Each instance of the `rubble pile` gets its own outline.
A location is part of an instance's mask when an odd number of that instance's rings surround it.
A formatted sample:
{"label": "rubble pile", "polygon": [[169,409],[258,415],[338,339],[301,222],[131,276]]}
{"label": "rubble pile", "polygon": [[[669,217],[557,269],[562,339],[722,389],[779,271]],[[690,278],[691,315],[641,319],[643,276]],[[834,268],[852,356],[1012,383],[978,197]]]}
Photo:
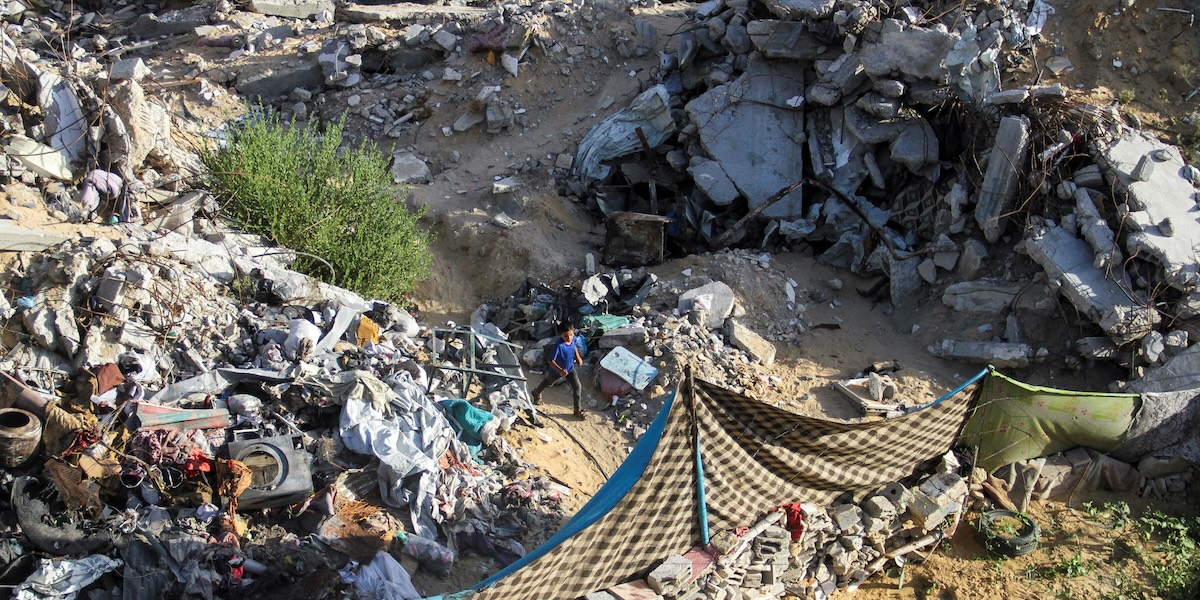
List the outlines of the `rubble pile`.
{"label": "rubble pile", "polygon": [[[957,311],[994,314],[998,305],[1010,322],[1002,335],[945,339],[929,347],[934,354],[977,363],[1019,368],[1060,355],[1071,367],[1101,359],[1144,370],[1170,359],[1188,345],[1180,319],[1191,319],[1193,287],[1185,247],[1197,227],[1178,212],[1190,210],[1196,172],[1175,149],[1125,125],[1115,108],[1077,105],[1060,84],[1001,90],[1004,71],[1027,64],[1049,8],[1040,0],[994,6],[970,3],[935,14],[906,2],[702,3],[664,56],[656,85],[592,130],[581,143],[573,169],[579,183],[564,187],[611,217],[625,211],[673,215],[703,243],[811,251],[822,262],[865,275],[884,275],[892,305],[912,303],[928,285]],[[1060,345],[1064,341],[1039,333],[1056,303],[1025,299],[1030,272],[989,268],[1013,246],[1045,273],[1033,279],[1034,296],[1061,294],[1095,334]],[[982,293],[963,295],[965,285],[975,285]],[[649,152],[656,165],[641,165]]]}
{"label": "rubble pile", "polygon": [[911,489],[899,483],[892,483],[858,503],[840,503],[825,507],[805,503],[788,505],[771,511],[750,528],[716,533],[707,546],[666,558],[651,570],[646,578],[588,594],[589,600],[635,597],[644,598],[749,598],[764,599],[790,597],[828,599],[837,589],[853,591],[869,577],[893,564],[901,567],[910,559],[919,560],[930,552],[930,547],[952,533],[973,497],[969,483],[952,470],[940,468],[940,472],[926,477]]}
{"label": "rubble pile", "polygon": [[[87,561],[109,561],[103,566],[46,560],[40,568],[95,574],[74,589],[82,589],[106,571],[123,568],[124,585],[150,578],[128,597],[200,593],[239,594],[301,582],[323,568],[343,568],[346,555],[366,564],[356,573],[352,565],[341,578],[349,585],[396,561],[371,558],[394,542],[406,554],[401,584],[418,596],[407,575],[420,570],[445,575],[461,554],[473,552],[506,566],[525,553],[522,541],[538,543],[556,529],[571,491],[525,464],[500,434],[522,419],[536,421],[531,406],[505,402],[490,411],[477,386],[457,394],[454,366],[469,364],[462,353],[431,368],[430,352],[454,340],[422,326],[401,308],[364,299],[248,255],[252,247],[221,245],[121,224],[127,236],[120,244],[104,238],[68,241],[14,261],[5,274],[17,299],[4,307],[12,350],[3,358],[0,401],[0,438],[5,449],[4,506],[16,512],[17,525],[6,532],[14,556],[88,556]],[[28,563],[26,587],[47,578],[52,589],[66,594],[65,584]],[[170,577],[150,576],[163,561],[174,561],[182,569]],[[45,527],[44,518],[72,524],[62,530]],[[104,589],[122,586],[110,579]]]}

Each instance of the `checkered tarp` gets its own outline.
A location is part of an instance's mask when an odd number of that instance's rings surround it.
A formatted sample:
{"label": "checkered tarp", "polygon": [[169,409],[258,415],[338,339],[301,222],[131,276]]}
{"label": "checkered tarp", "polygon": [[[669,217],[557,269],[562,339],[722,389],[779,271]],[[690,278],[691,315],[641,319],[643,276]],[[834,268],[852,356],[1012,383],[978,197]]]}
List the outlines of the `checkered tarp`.
{"label": "checkered tarp", "polygon": [[961,393],[931,407],[902,417],[863,423],[843,423],[798,415],[697,379],[695,384],[710,525],[714,532],[752,524],[770,507],[795,501],[826,505],[842,499],[860,500],[891,482],[904,480],[925,470],[952,446],[964,424],[971,404],[969,393]]}
{"label": "checkered tarp", "polygon": [[574,598],[635,578],[665,556],[685,552],[699,543],[692,404],[698,417],[711,530],[715,532],[751,524],[772,506],[799,501],[827,504],[842,496],[860,499],[891,481],[903,480],[923,470],[950,448],[963,426],[971,401],[964,393],[919,412],[895,419],[858,424],[832,422],[794,414],[697,379],[692,385],[680,391],[644,472],[617,503],[594,523],[473,596],[472,600],[520,600]]}

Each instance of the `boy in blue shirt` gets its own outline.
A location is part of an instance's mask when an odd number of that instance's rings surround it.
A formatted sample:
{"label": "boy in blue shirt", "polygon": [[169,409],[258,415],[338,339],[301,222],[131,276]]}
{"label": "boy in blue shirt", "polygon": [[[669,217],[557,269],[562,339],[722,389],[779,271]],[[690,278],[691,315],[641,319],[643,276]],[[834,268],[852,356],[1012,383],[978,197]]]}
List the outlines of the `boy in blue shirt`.
{"label": "boy in blue shirt", "polygon": [[541,392],[562,378],[566,378],[572,389],[574,406],[574,416],[583,417],[581,402],[582,391],[579,378],[575,367],[583,362],[575,341],[575,334],[573,325],[568,321],[563,321],[557,328],[561,340],[554,345],[546,359],[551,371],[546,372],[546,377],[531,393],[534,404],[541,404]]}

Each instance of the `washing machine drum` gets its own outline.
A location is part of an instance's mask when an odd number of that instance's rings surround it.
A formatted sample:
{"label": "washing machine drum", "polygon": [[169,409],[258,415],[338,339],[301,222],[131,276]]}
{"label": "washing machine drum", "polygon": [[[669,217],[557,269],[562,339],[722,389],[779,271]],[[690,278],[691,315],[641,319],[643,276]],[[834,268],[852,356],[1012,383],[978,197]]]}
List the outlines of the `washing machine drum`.
{"label": "washing machine drum", "polygon": [[231,455],[234,459],[245,464],[251,470],[251,485],[238,499],[239,508],[265,508],[283,506],[302,501],[312,493],[313,489],[308,453],[294,447],[295,441],[290,435],[231,444]]}

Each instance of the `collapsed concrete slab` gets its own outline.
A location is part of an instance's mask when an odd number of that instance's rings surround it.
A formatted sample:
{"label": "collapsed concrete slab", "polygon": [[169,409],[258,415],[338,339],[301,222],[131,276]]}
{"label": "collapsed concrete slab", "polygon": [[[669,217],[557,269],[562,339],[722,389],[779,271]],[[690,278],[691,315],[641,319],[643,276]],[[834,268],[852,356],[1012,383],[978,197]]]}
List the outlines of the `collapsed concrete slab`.
{"label": "collapsed concrete slab", "polygon": [[[1200,263],[1196,258],[1196,248],[1200,247],[1200,227],[1197,222],[1194,185],[1184,176],[1187,165],[1176,147],[1159,142],[1148,134],[1134,132],[1099,150],[1098,159],[1113,188],[1126,194],[1127,212],[1121,225],[1129,231],[1125,241],[1129,254],[1148,258],[1161,267],[1164,280],[1168,285],[1188,294],[1195,294],[1200,286]],[[1157,165],[1152,169],[1142,168],[1144,181],[1134,177],[1138,164]]]}
{"label": "collapsed concrete slab", "polygon": [[1073,305],[1096,323],[1120,345],[1142,339],[1160,320],[1159,313],[1135,293],[1127,281],[1120,285],[1103,270],[1095,266],[1094,254],[1089,246],[1060,227],[1041,227],[1036,229],[1025,241],[1025,247],[1031,258],[1045,269],[1051,281],[1056,284]]}
{"label": "collapsed concrete slab", "polygon": [[976,202],[975,218],[989,243],[996,243],[1004,230],[1024,167],[1030,139],[1030,124],[1028,118],[1021,116],[1010,116],[1002,119],[988,160],[988,165]]}
{"label": "collapsed concrete slab", "polygon": [[1033,349],[1026,344],[1016,343],[960,340],[955,340],[945,339],[936,344],[929,346],[928,351],[932,354],[954,360],[958,360],[971,363],[992,365],[1001,368],[1017,368],[1029,366],[1034,353]]}
{"label": "collapsed concrete slab", "polygon": [[[755,63],[735,82],[715,87],[687,104],[686,109],[693,123],[699,124],[699,138],[704,149],[723,169],[747,200],[753,210],[777,192],[801,178],[796,166],[802,164],[804,140],[803,112],[786,104],[787,99],[804,96],[803,71],[794,65],[759,62]],[[803,216],[802,193],[798,188],[762,212],[768,218],[792,219]]]}
{"label": "collapsed concrete slab", "polygon": [[768,58],[790,60],[810,60],[818,58],[828,47],[813,36],[806,22],[769,20],[753,20],[745,25],[754,46]]}
{"label": "collapsed concrete slab", "polygon": [[730,343],[764,365],[768,366],[773,364],[776,354],[776,347],[769,341],[763,338],[751,329],[731,318],[727,323],[728,335]]}

